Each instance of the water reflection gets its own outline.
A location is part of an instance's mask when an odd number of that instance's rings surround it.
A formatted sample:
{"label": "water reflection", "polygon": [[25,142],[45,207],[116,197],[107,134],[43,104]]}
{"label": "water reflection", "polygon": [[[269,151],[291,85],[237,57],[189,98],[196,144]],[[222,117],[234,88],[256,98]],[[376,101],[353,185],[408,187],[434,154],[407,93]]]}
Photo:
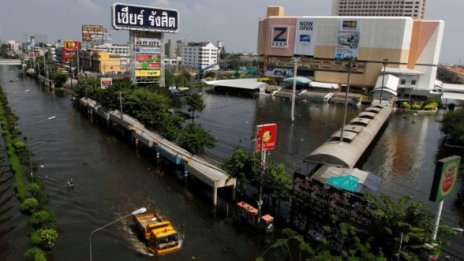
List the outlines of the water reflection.
{"label": "water reflection", "polygon": [[[211,260],[242,260],[253,259],[260,250],[261,242],[242,229],[235,229],[227,219],[213,220],[209,202],[200,201],[172,177],[159,172],[152,163],[141,157],[133,148],[114,137],[110,131],[92,124],[90,119],[73,109],[68,98],[56,96],[39,87],[31,80],[8,83],[8,78],[15,77],[15,73],[1,69],[2,83],[9,96],[9,102],[20,118],[19,126],[28,137],[34,154],[32,160],[45,167],[38,169],[38,174],[45,178],[45,183],[50,199],[50,207],[58,215],[60,237],[52,256],[57,260],[65,259],[71,256],[77,260],[88,259],[88,234],[92,229],[142,206],[159,211],[187,233],[182,251],[162,258],[166,260],[206,259]],[[206,107],[195,121],[217,138],[216,148],[206,150],[210,157],[222,160],[230,156],[235,147],[241,147],[249,151],[253,150],[256,124],[278,123],[277,148],[269,154],[272,159],[285,164],[289,170],[330,137],[332,133],[341,127],[343,116],[343,105],[319,104],[297,101],[295,111],[295,123],[290,122],[290,100],[266,95],[255,98],[247,98],[202,91]],[[407,194],[420,201],[427,202],[435,161],[442,155],[438,147],[441,135],[434,115],[418,115],[394,113],[375,145],[370,148],[360,165],[362,169],[372,171],[384,177],[381,191],[395,197]],[[94,259],[107,260],[159,259],[156,257],[148,257],[128,227],[130,219],[94,237]],[[28,244],[26,220],[15,210],[17,206],[13,199],[0,206],[0,219],[10,217],[2,228],[14,227],[5,234],[0,233],[0,260],[21,256]],[[458,214],[453,212],[451,199],[445,205],[443,221],[453,226],[458,225]],[[12,194],[11,182],[1,183],[6,178],[0,175],[0,192],[7,186],[7,191],[0,195],[0,202]],[[349,107],[347,119],[351,119],[359,113],[359,108]],[[64,185],[69,177],[74,179],[75,190],[67,190]],[[459,245],[452,250],[464,257]],[[433,204],[427,203],[433,210],[437,207]],[[47,119],[52,115],[57,117],[52,120]]]}

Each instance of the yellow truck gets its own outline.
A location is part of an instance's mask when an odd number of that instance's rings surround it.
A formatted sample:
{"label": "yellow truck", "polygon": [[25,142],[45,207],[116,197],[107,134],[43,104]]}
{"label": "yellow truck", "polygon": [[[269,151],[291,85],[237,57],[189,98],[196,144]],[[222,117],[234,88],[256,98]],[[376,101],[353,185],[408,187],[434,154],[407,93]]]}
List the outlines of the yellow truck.
{"label": "yellow truck", "polygon": [[141,214],[133,215],[134,222],[141,233],[146,242],[148,249],[155,254],[160,255],[167,254],[179,250],[181,246],[177,232],[172,225],[170,221],[164,220],[160,217],[154,213],[147,213]]}

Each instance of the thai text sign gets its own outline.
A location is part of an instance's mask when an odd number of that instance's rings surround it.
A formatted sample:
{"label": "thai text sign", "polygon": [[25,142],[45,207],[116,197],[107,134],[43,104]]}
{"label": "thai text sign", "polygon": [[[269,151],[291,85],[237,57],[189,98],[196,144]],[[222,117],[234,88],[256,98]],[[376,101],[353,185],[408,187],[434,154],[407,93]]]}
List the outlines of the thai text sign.
{"label": "thai text sign", "polygon": [[91,42],[95,44],[103,44],[104,36],[106,32],[106,29],[101,25],[82,25],[82,41],[85,42],[89,43]]}
{"label": "thai text sign", "polygon": [[135,76],[138,77],[160,77],[161,73],[160,70],[136,70],[135,72]]}
{"label": "thai text sign", "polygon": [[430,200],[435,202],[440,201],[451,195],[458,177],[459,170],[461,158],[460,156],[450,156],[452,157],[445,158],[438,161],[436,167],[430,195]]}
{"label": "thai text sign", "polygon": [[115,29],[122,29],[140,31],[163,32],[169,32],[173,33],[178,31],[178,10],[163,9],[144,6],[117,3],[112,5],[112,24]]}
{"label": "thai text sign", "polygon": [[276,145],[277,124],[273,123],[272,124],[268,124],[258,125],[257,128],[257,136],[256,149],[257,151],[261,151],[261,149],[266,150],[270,150],[275,149]]}

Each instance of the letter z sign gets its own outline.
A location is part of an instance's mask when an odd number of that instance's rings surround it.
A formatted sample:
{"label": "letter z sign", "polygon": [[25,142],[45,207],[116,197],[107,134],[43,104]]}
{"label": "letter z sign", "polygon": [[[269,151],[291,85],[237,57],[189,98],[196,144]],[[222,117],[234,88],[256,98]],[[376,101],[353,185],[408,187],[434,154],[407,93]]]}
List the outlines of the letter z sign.
{"label": "letter z sign", "polygon": [[276,48],[287,48],[288,46],[288,27],[284,27],[280,26],[278,27],[273,27],[272,42],[271,47]]}

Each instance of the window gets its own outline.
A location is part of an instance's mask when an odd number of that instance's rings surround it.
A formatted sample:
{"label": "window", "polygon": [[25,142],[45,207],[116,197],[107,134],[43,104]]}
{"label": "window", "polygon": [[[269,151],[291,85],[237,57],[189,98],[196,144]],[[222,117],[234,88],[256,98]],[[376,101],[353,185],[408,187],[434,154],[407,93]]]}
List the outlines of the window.
{"label": "window", "polygon": [[416,85],[416,80],[411,80],[411,85]]}
{"label": "window", "polygon": [[401,79],[400,84],[401,85],[405,85],[406,84],[406,80],[405,79]]}

